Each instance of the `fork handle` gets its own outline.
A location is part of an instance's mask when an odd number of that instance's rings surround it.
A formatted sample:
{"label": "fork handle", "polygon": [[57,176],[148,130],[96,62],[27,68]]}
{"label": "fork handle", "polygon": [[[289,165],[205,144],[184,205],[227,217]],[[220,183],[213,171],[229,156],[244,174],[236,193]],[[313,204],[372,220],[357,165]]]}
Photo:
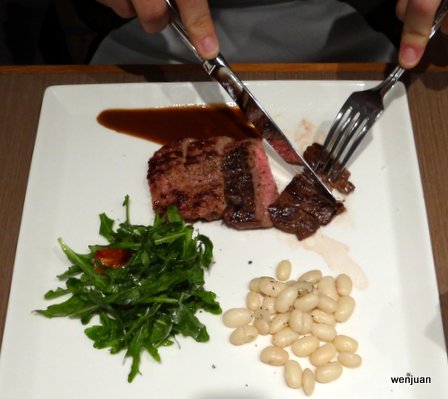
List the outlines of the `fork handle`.
{"label": "fork handle", "polygon": [[403,74],[406,70],[399,65],[397,65],[394,69],[374,90],[378,91],[380,93],[381,97],[384,97],[387,92],[393,87]]}
{"label": "fork handle", "polygon": [[[398,65],[394,69],[383,82],[380,83],[376,88],[380,93],[382,97],[393,87],[403,74],[407,70]],[[430,40],[438,30],[442,22],[448,11],[448,0],[443,0],[438,9],[435,18],[429,37]]]}
{"label": "fork handle", "polygon": [[429,38],[430,40],[440,27],[441,24],[448,11],[448,0],[443,0],[439,7],[437,11],[432,29]]}

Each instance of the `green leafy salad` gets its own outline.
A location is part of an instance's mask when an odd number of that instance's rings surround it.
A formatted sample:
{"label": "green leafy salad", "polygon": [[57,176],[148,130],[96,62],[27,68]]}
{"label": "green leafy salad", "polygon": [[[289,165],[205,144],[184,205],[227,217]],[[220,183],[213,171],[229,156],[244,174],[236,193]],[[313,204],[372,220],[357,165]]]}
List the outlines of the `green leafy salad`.
{"label": "green leafy salad", "polygon": [[147,351],[155,360],[160,361],[159,347],[172,345],[177,334],[194,338],[198,343],[210,340],[207,330],[194,314],[200,309],[220,315],[221,309],[214,293],[204,289],[204,270],[210,267],[213,257],[213,244],[205,235],[196,234],[192,226],[185,223],[175,208],[170,208],[163,217],[157,215],[152,226],[134,225],[129,222],[129,196],[122,205],[126,208],[126,220],[114,229],[115,222],[104,213],[100,215],[100,234],[108,241],[109,245],[91,245],[87,254],[76,253],[66,245],[62,239],[58,240],[62,249],[72,265],[62,274],[57,277],[66,285],[47,292],[44,298],[53,300],[60,297],[68,298],[37,312],[49,318],[62,317],[79,318],[82,324],[89,324],[94,316],[98,323],[85,329],[86,334],[98,349],[107,348],[114,354],[122,351],[133,360],[127,381],[132,382],[138,373],[142,352]]}

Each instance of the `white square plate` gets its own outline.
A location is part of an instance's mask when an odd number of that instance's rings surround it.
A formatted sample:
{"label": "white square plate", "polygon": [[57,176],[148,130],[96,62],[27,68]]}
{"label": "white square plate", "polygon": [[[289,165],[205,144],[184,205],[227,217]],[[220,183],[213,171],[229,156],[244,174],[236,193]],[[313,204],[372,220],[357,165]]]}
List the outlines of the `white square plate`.
{"label": "white square plate", "polygon": [[[131,363],[122,356],[94,349],[78,320],[47,319],[31,312],[48,306],[42,294],[59,285],[56,276],[69,266],[56,241],[59,236],[77,252],[87,252],[87,245],[102,242],[98,234],[100,212],[105,212],[112,218],[123,220],[122,201],[127,193],[131,199],[131,222],[151,224],[153,217],[146,179],[147,160],[159,146],[151,142],[110,131],[97,123],[96,116],[106,108],[138,108],[201,103],[228,103],[229,99],[214,82],[201,83],[157,83],[50,87],[45,94],[30,174],[15,264],[0,363],[0,398],[5,399],[148,399],[267,399],[304,397],[303,393],[285,386],[282,369],[260,363],[259,352],[268,341],[265,336],[243,347],[234,347],[227,341],[231,331],[222,324],[221,317],[203,313],[198,316],[207,326],[211,338],[208,343],[197,343],[190,339],[179,338],[179,345],[161,349],[162,362],[158,364],[147,355],[143,356],[140,375],[130,384],[126,381]],[[357,307],[351,319],[338,327],[338,332],[355,337],[359,342],[359,353],[364,359],[359,369],[345,369],[340,379],[330,384],[317,384],[314,398],[404,398],[448,398],[448,372],[435,273],[405,88],[399,83],[390,98],[387,110],[375,126],[361,154],[349,165],[356,190],[346,201],[347,211],[308,240],[300,242],[293,236],[272,229],[260,231],[234,231],[217,222],[196,224],[199,230],[211,238],[215,246],[215,263],[207,276],[207,288],[216,292],[223,309],[243,306],[249,280],[255,276],[273,275],[278,261],[287,258],[293,262],[293,277],[315,267],[332,276],[345,271],[354,278]],[[376,82],[326,81],[249,81],[249,86],[279,125],[301,149],[323,136],[342,103],[351,92],[373,86]],[[393,383],[392,378],[410,376],[426,379],[424,383]]]}

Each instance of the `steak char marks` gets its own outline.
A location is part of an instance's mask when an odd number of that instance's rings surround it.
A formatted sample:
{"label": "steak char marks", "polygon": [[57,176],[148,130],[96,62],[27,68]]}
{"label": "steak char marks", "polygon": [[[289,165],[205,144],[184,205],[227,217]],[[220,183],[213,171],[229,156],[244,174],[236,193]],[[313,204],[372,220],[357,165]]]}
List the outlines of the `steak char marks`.
{"label": "steak char marks", "polygon": [[239,229],[265,228],[273,226],[267,207],[278,198],[277,188],[270,169],[268,159],[264,151],[260,140],[254,139],[249,139],[233,143],[228,146],[223,160],[224,190],[227,206],[223,216],[224,222],[234,228]]}
{"label": "steak char marks", "polygon": [[286,187],[277,200],[269,208],[272,220],[275,227],[283,231],[294,234],[301,240],[310,236],[316,232],[319,227],[327,224],[332,220],[334,216],[340,213],[345,209],[342,203],[329,196],[305,171],[303,173],[296,175]]}
{"label": "steak char marks", "polygon": [[[294,234],[301,240],[311,235],[321,226],[328,224],[334,217],[345,209],[342,203],[333,198],[305,172],[295,176],[282,193],[278,196],[277,187],[272,175],[267,156],[259,139],[250,139],[236,141],[232,138],[220,136],[201,140],[185,139],[164,146],[157,151],[149,161],[147,177],[151,193],[153,209],[158,213],[164,213],[169,206],[173,205],[177,207],[182,217],[189,222],[200,220],[209,221],[221,219],[228,225],[236,229],[246,229],[265,228],[273,226],[283,231]],[[336,182],[335,188],[347,194],[355,188],[348,180],[349,172],[344,170],[341,181]],[[321,148],[313,144],[305,153],[308,162],[312,165]]]}
{"label": "steak char marks", "polygon": [[[325,185],[331,189],[334,189],[343,194],[350,194],[356,187],[349,181],[350,175],[349,169],[343,168],[340,174],[336,180],[331,181],[324,175],[318,173],[321,179],[325,184]],[[305,159],[312,168],[319,158],[322,150],[322,145],[318,143],[314,143],[307,147],[303,155]]]}
{"label": "steak char marks", "polygon": [[225,223],[237,229],[246,229],[271,227],[272,223],[267,208],[278,196],[276,185],[270,170],[267,157],[259,140],[251,139],[236,141],[228,137],[216,137],[202,140],[184,139],[165,146],[158,150],[149,161],[147,177],[151,193],[154,212],[164,213],[169,205],[177,206],[182,217],[187,221],[224,219]]}
{"label": "steak char marks", "polygon": [[176,206],[184,219],[188,221],[204,220],[209,221],[220,219],[226,206],[224,195],[223,176],[221,166],[225,147],[234,140],[228,137],[215,137],[205,140],[183,139],[171,144],[161,147],[148,162],[148,171],[147,176],[152,198],[153,210],[158,213],[164,213],[169,205]]}
{"label": "steak char marks", "polygon": [[[275,227],[283,231],[294,234],[301,240],[306,238],[315,233],[320,226],[326,225],[338,214],[345,210],[343,203],[334,199],[305,171],[300,174],[296,175],[286,187],[279,197],[269,208],[272,220]],[[322,175],[321,178],[327,186],[344,194],[348,194],[352,192],[355,187],[349,180],[350,172],[346,169],[344,169],[336,181],[331,182]],[[322,146],[317,143],[313,143],[304,151],[304,158],[311,167],[315,164],[321,153]]]}

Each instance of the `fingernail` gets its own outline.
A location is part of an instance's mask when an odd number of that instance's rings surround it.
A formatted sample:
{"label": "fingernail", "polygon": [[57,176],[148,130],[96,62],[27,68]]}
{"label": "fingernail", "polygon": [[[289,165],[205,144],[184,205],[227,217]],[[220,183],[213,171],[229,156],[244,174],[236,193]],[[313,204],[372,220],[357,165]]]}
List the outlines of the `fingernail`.
{"label": "fingernail", "polygon": [[212,57],[217,55],[218,51],[218,43],[215,37],[207,36],[201,41],[200,46],[201,52],[204,56],[208,57],[206,56]]}
{"label": "fingernail", "polygon": [[405,46],[401,51],[400,54],[400,58],[402,62],[405,66],[414,66],[417,62],[418,58],[418,54],[415,48],[409,46]]}

